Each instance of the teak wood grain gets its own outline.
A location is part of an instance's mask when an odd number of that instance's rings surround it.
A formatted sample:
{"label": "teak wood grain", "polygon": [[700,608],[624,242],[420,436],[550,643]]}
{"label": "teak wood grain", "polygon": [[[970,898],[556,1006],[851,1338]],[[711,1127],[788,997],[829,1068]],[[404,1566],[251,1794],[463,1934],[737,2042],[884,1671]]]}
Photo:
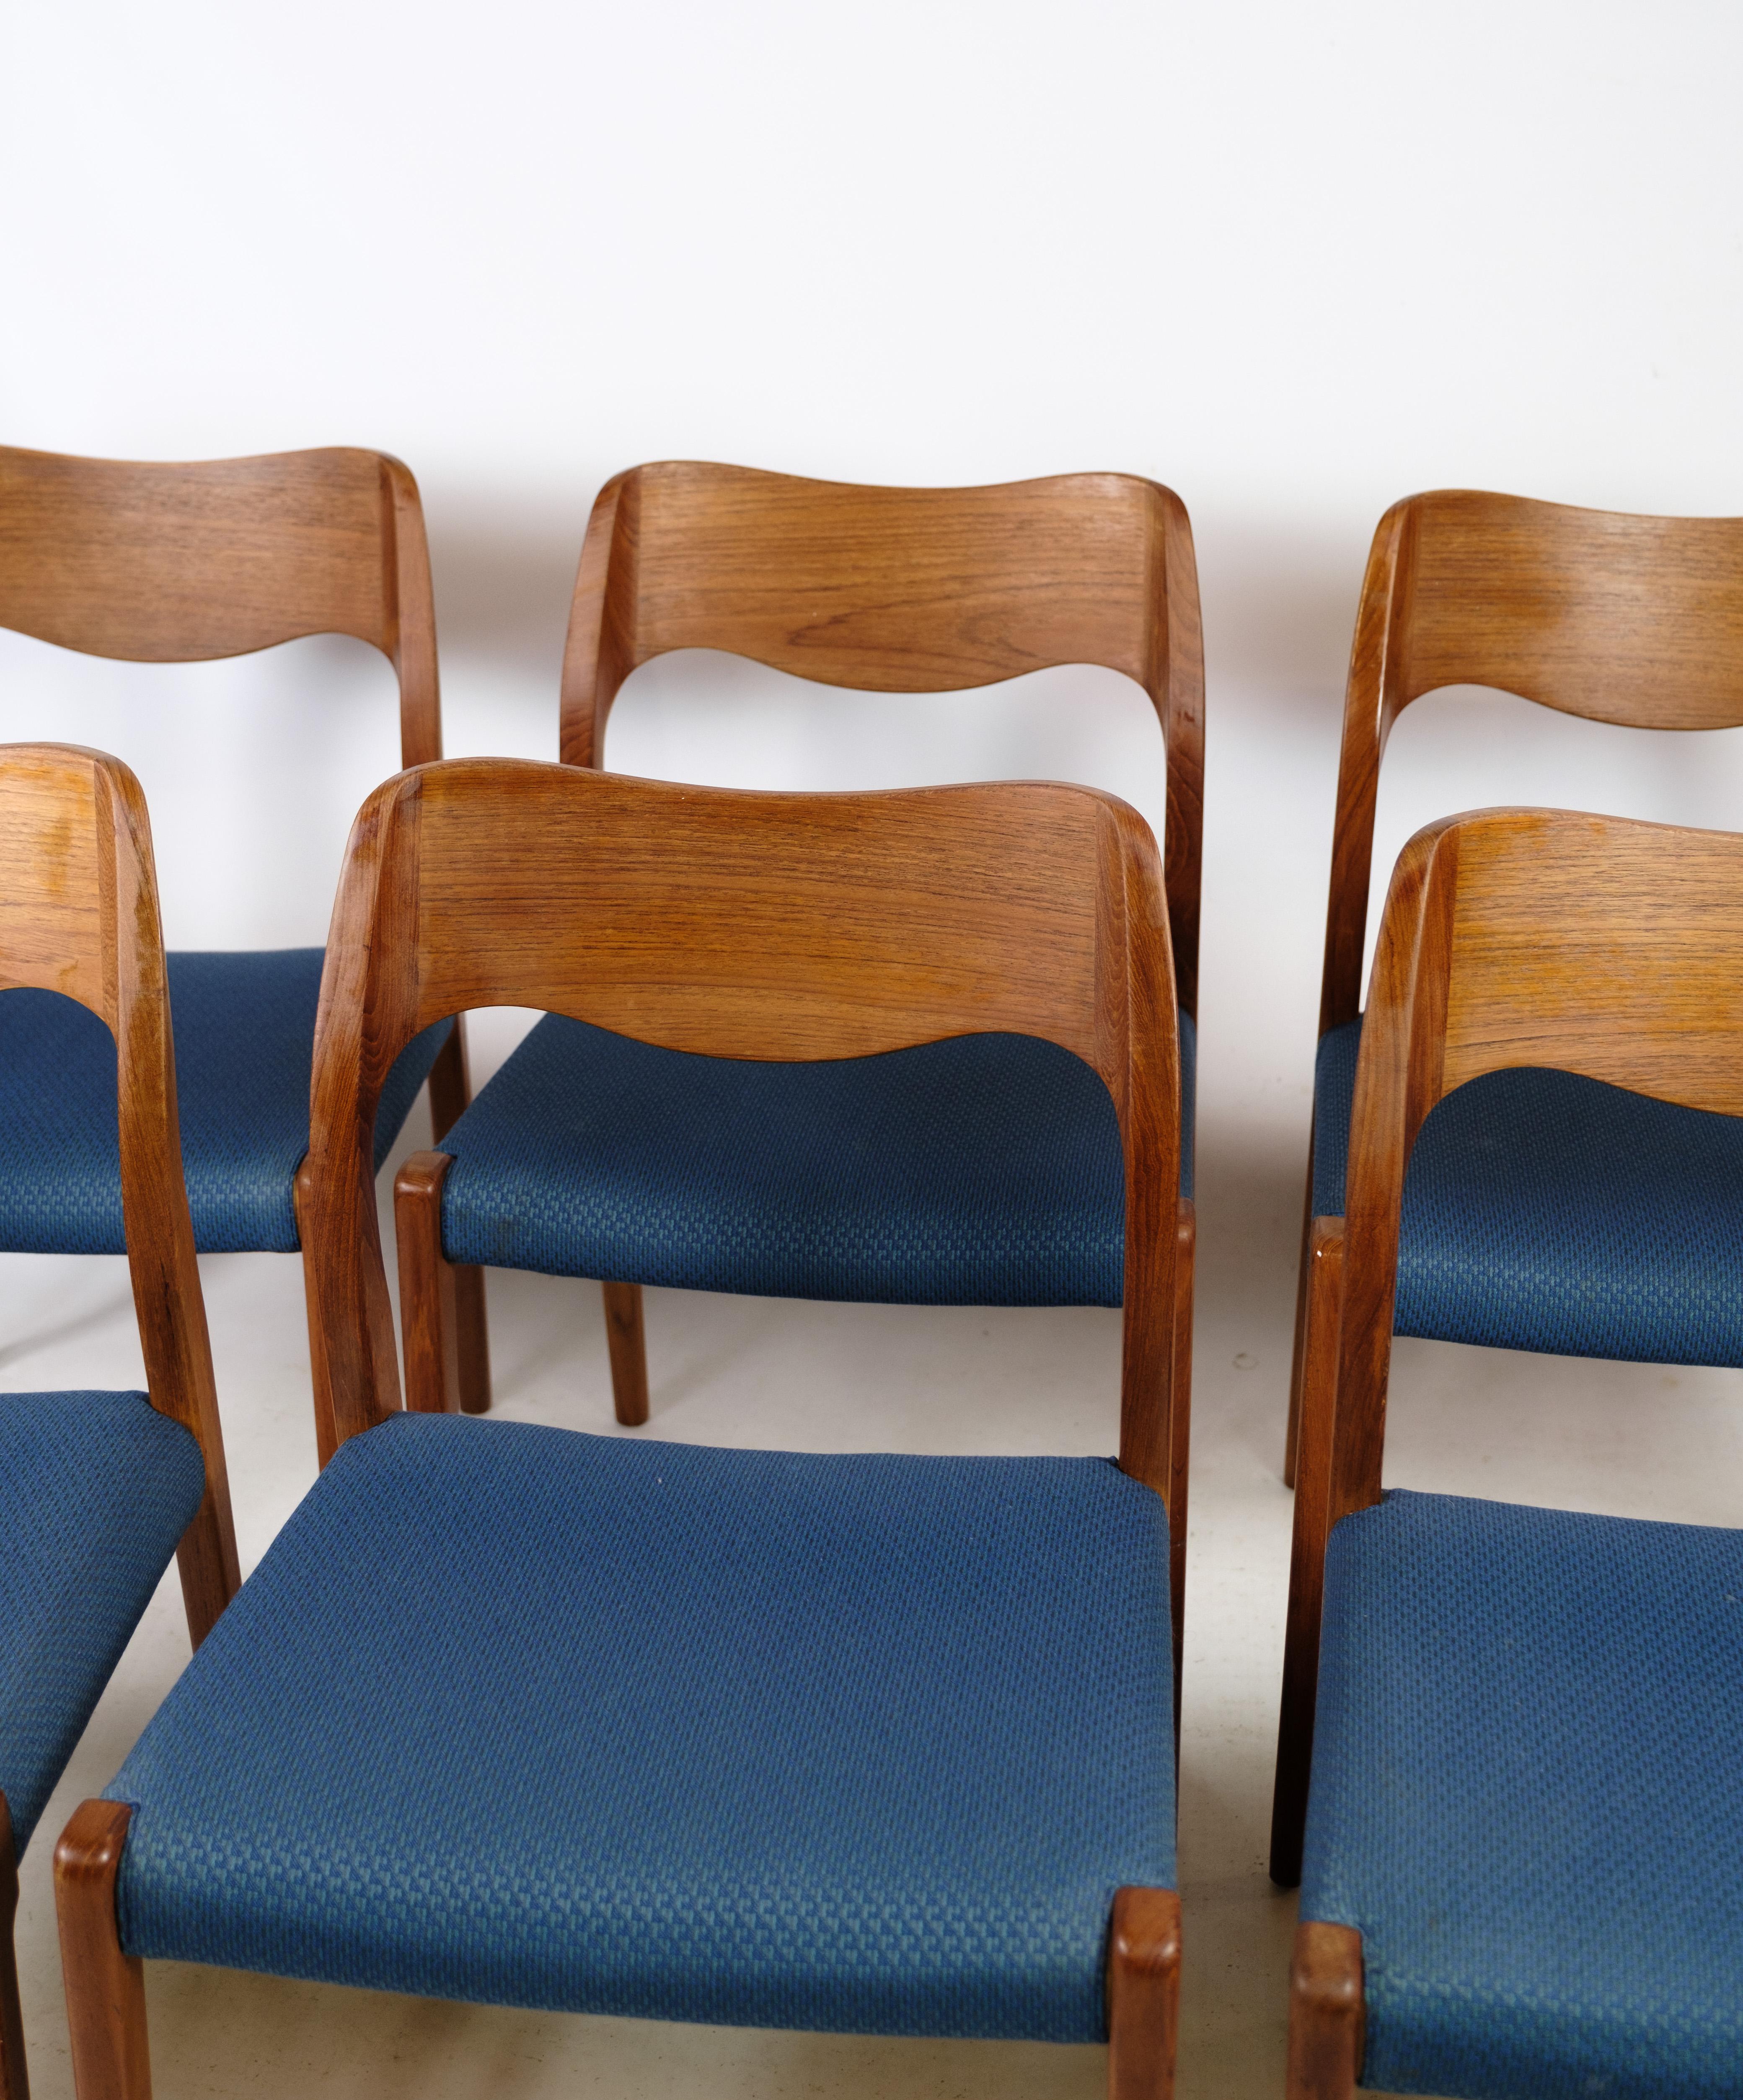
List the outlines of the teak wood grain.
{"label": "teak wood grain", "polygon": [[1361,2074],[1365,2051],[1366,2010],[1362,1944],[1360,1933],[1352,1927],[1306,1921],[1297,1927],[1290,1977],[1291,2005],[1285,2100],[1351,2100]]}
{"label": "teak wood grain", "polygon": [[124,1952],[120,1943],[117,1905],[117,1881],[132,1811],[128,1804],[87,1798],[75,1811],[57,1846],[54,1863],[57,1916],[68,2017],[74,2086],[78,2100],[151,2100],[151,2073],[142,1962]]}
{"label": "teak wood grain", "polygon": [[1173,2091],[1176,2054],[1181,1930],[1180,1897],[1172,1890],[1129,1886],[1117,1890],[1113,1905],[1107,1970],[1108,2021],[1110,2034],[1109,2100],[1168,2100]]}
{"label": "teak wood grain", "polygon": [[[1480,492],[1438,491],[1395,505],[1379,522],[1370,554],[1357,620],[1344,716],[1318,1031],[1321,1037],[1358,1016],[1379,771],[1389,732],[1405,706],[1428,692],[1463,684],[1496,688],[1583,718],[1644,728],[1697,730],[1743,724],[1743,518],[1676,518],[1601,512]],[[1302,1322],[1307,1286],[1304,1237],[1285,1473],[1291,1480],[1300,1396]]]}
{"label": "teak wood grain", "polygon": [[[1454,1088],[1491,1070],[1528,1066],[1566,1070],[1684,1107],[1743,1114],[1743,837],[1554,810],[1498,810],[1450,818],[1419,832],[1400,856],[1385,907],[1370,985],[1354,1096],[1345,1218],[1315,1221],[1316,1267],[1341,1247],[1341,1280],[1310,1295],[1291,1607],[1282,1735],[1273,1862],[1300,1871],[1300,1817],[1311,1748],[1310,1651],[1317,1654],[1325,1540],[1342,1517],[1379,1501],[1403,1187],[1410,1150],[1429,1111]],[[1335,1359],[1326,1370],[1322,1357],[1334,1290],[1338,1301]],[[1293,1807],[1286,1807],[1285,1775],[1299,1776]]]}

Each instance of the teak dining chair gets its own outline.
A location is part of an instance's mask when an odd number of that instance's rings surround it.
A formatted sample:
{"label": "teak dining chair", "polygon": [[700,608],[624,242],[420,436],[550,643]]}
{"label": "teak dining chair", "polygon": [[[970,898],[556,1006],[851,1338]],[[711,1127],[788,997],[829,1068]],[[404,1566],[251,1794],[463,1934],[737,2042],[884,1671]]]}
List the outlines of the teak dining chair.
{"label": "teak dining chair", "polygon": [[1304,1386],[1272,1873],[1303,1885],[1291,1993],[1291,2100],[1342,2100],[1355,2086],[1513,2100],[1600,2092],[1712,2100],[1743,2090],[1743,1909],[1735,1866],[1743,1850],[1743,1531],[1590,1515],[1438,1494],[1382,1491],[1382,1456],[1407,1162],[1458,1091],[1494,1097],[1511,1074],[1551,1067],[1592,1102],[1619,1090],[1644,1118],[1736,1129],[1743,1110],[1743,838],[1556,812],[1501,810],[1448,820],[1417,834],[1400,859],[1381,926],[1357,1079],[1346,1214],[1316,1223],[1308,1348],[1323,1371]]}
{"label": "teak dining chair", "polygon": [[205,1315],[179,1154],[174,1074],[149,826],[139,783],[120,762],[90,751],[46,744],[0,746],[0,1006],[30,995],[78,1002],[107,1033],[117,1083],[122,1212],[148,1391],[0,1393],[0,2100],[27,2100],[28,2088],[13,1942],[19,1859],[171,1555],[178,1555],[191,1638],[198,1645],[238,1586],[238,1568]]}
{"label": "teak dining chair", "polygon": [[[475,760],[417,769],[378,789],[360,815],[334,916],[319,1024],[311,1154],[312,1242],[341,1448],[103,1798],[78,1810],[56,1854],[77,2083],[82,2100],[143,2100],[148,2077],[140,1957],[182,1959],[517,2006],[857,2032],[1108,2040],[1116,2100],[1155,2100],[1172,2091],[1177,1968],[1168,1551],[1180,1403],[1171,1395],[1178,1139],[1175,1005],[1160,871],[1149,830],[1127,805],[1087,789],[1029,784],[817,796],[695,789],[522,761]],[[1109,1097],[1127,1161],[1126,1356],[1119,1462],[710,1450],[445,1414],[401,1413],[366,1136],[390,1061],[419,1030],[469,1007],[540,1006],[690,1054],[745,1061],[866,1058],[972,1030],[1022,1030],[1084,1061]]]}
{"label": "teak dining chair", "polygon": [[[0,448],[0,625],[74,651],[139,662],[187,662],[241,655],[322,631],[355,636],[388,656],[399,680],[402,763],[440,757],[439,703],[429,561],[417,485],[403,464],[368,450],[331,449],[188,465],[108,461]],[[183,1118],[183,1159],[196,1245],[201,1252],[298,1250],[298,1173],[307,1149],[308,1093],[322,951],[172,954],[169,961]],[[63,1000],[17,1001],[0,1039],[0,1246],[12,1251],[117,1252],[122,1239],[108,1046],[102,1028]],[[415,1045],[386,1088],[375,1143],[383,1159],[427,1074],[435,1129],[443,1132],[466,1105],[464,1043],[457,1030]],[[457,1317],[467,1335],[482,1308],[481,1278],[457,1277]],[[318,1385],[320,1336],[311,1328]]]}
{"label": "teak dining chair", "polygon": [[[748,1078],[695,1059],[686,1064],[557,1017],[537,1027],[442,1149],[456,1163],[443,1185],[427,1162],[403,1170],[399,1202],[440,1206],[446,1255],[457,1261],[602,1279],[617,1418],[643,1423],[648,1407],[641,1286],[645,1283],[794,1297],[907,1303],[1118,1305],[1121,1271],[1118,1149],[1097,1090],[1031,1045],[988,1040],[819,1081],[779,1067]],[[582,553],[563,673],[561,757],[572,765],[599,766],[607,716],[625,677],[654,656],[692,647],[724,651],[827,685],[886,693],[935,693],[987,686],[1052,664],[1088,664],[1114,668],[1143,687],[1160,717],[1167,757],[1166,892],[1180,1012],[1184,1149],[1179,1211],[1183,1303],[1191,1303],[1192,1141],[1202,823],[1203,676],[1195,565],[1187,513],[1173,492],[1140,478],[1098,473],[960,490],[844,485],[699,462],[637,466],[609,482],[596,501]],[[488,1395],[488,1372],[462,1343],[444,1353],[467,1394]]]}
{"label": "teak dining chair", "polygon": [[[1597,512],[1491,494],[1441,491],[1401,501],[1382,518],[1368,562],[1351,661],[1339,770],[1286,1469],[1291,1480],[1304,1377],[1312,1374],[1304,1343],[1313,1220],[1343,1215],[1351,1107],[1362,1025],[1359,1000],[1379,765],[1391,728],[1405,706],[1427,692],[1462,684],[1499,688],[1569,714],[1630,726],[1695,730],[1743,724],[1743,519],[1667,518]],[[1743,1365],[1743,1282],[1679,1225],[1692,1207],[1725,1215],[1728,1245],[1743,1246],[1743,1141],[1704,1132],[1691,1153],[1670,1145],[1625,1095],[1595,1101],[1540,1071],[1498,1082],[1481,1105],[1450,1104],[1423,1137],[1405,1203],[1397,1301],[1399,1334],[1547,1352],[1649,1361]]]}

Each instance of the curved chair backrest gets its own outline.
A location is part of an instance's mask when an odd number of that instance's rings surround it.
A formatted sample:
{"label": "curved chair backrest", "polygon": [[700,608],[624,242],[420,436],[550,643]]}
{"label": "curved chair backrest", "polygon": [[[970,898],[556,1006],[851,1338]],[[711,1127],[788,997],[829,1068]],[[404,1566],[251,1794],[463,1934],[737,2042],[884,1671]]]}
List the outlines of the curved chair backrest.
{"label": "curved chair backrest", "polygon": [[1625,726],[1688,730],[1743,724],[1743,518],[1675,518],[1601,512],[1476,492],[1444,491],[1415,496],[1392,507],[1377,527],[1366,575],[1352,655],[1343,734],[1319,1032],[1322,1035],[1358,1013],[1379,770],[1388,736],[1400,711],[1423,693],[1462,683],[1498,688],[1566,712]]}
{"label": "curved chair backrest", "polygon": [[1195,1012],[1202,827],[1203,673],[1196,570],[1187,513],[1172,491],[1135,476],[1094,473],[964,489],[885,488],[823,482],[707,463],[675,461],[641,465],[614,478],[596,499],[581,558],[563,665],[561,757],[568,765],[600,765],[606,717],[624,679],[653,656],[682,648],[720,649],[827,685],[883,692],[941,692],[985,686],[1052,664],[1094,663],[1129,676],[1149,694],[1163,726],[1167,760],[1166,882],[1179,995],[1186,1012]]}
{"label": "curved chair backrest", "polygon": [[1386,906],[1364,1026],[1352,1116],[1329,1522],[1379,1500],[1401,1209],[1409,1151],[1430,1109],[1456,1088],[1489,1071],[1525,1065],[1564,1070],[1688,1107],[1743,1115],[1743,836],[1550,810],[1509,810],[1457,817],[1419,832],[1401,855]]}
{"label": "curved chair backrest", "polygon": [[441,742],[432,592],[425,528],[416,483],[400,461],[373,452],[342,448],[192,464],[110,461],[0,448],[0,625],[83,653],[143,662],[194,661],[245,654],[317,632],[348,633],[381,650],[393,663],[400,683],[402,764],[439,758]]}
{"label": "curved chair backrest", "polygon": [[35,987],[68,995],[99,1017],[116,1038],[121,1195],[130,1273],[151,1402],[195,1434],[205,1461],[205,1498],[179,1552],[192,1633],[197,1643],[240,1582],[205,1317],[181,1163],[170,1011],[149,825],[143,794],[132,772],[113,757],[66,745],[23,744],[0,747],[0,989]]}
{"label": "curved chair backrest", "polygon": [[400,1048],[428,1023],[474,1006],[540,1007],[669,1048],[721,1057],[778,1060],[854,1057],[972,1032],[1010,1030],[1051,1039],[1090,1063],[1109,1087],[1122,1127],[1127,1193],[1121,1464],[1168,1498],[1178,1160],[1178,1047],[1165,909],[1154,840],[1141,817],[1115,798],[1074,787],[1022,783],[837,796],[707,790],[523,761],[466,759],[407,772],[375,792],[356,821],[335,908],[317,1026],[311,1152],[316,1258],[339,1440],[367,1428],[399,1404],[375,1207],[369,1135],[381,1083]]}

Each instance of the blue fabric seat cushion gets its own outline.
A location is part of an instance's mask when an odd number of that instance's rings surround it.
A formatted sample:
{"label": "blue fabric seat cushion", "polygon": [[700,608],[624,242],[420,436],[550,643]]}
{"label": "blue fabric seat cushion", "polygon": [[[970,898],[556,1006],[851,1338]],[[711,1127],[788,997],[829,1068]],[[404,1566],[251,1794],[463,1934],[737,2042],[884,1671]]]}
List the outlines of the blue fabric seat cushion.
{"label": "blue fabric seat cushion", "polygon": [[1390,2092],[1510,2100],[1573,2100],[1598,2093],[1644,2100],[1716,2100],[1743,2089],[1743,1532],[1586,1515],[1438,1495],[1397,1493],[1335,1526],[1327,1554],[1320,1687],[1300,1915],[1358,1928],[1363,1938],[1368,2022],[1364,2084]]}
{"label": "blue fabric seat cushion", "polygon": [[[1124,1178],[1117,1114],[1101,1078],[1059,1045],[1018,1035],[971,1035],[859,1059],[779,1064],[709,1057],[651,1047],[563,1017],[546,1016],[441,1142],[455,1162],[443,1185],[443,1242],[449,1260],[612,1281],[820,1299],[986,1305],[1120,1304],[1123,1297]],[[1183,1193],[1190,1193],[1194,1030],[1183,1016]]]}
{"label": "blue fabric seat cushion", "polygon": [[1158,1498],[1105,1461],[802,1455],[631,1441],[523,1424],[400,1414],[343,1446],[199,1652],[108,1792],[136,1804],[118,1884],[121,1938],[129,1952],[441,1997],[555,2010],[854,2032],[1092,2039],[1103,2034],[1103,1949],[1117,1886],[1173,1884],[1173,1799],[1166,1520]]}
{"label": "blue fabric seat cushion", "polygon": [[[1409,1161],[1403,1198],[1395,1330],[1401,1335],[1568,1355],[1682,1364],[1743,1365],[1743,1119],[1677,1106],[1567,1072],[1527,1068],[1488,1074],[1449,1094],[1427,1118]],[[1343,1215],[1360,1021],[1328,1033],[1318,1047],[1313,1171],[1315,1215]]]}
{"label": "blue fabric seat cushion", "polygon": [[[271,951],[173,953],[167,957],[183,1158],[196,1247],[203,1253],[298,1249],[293,1199],[295,1174],[307,1149],[314,1030],[324,952],[320,948]],[[18,1252],[118,1253],[126,1251],[120,1193],[115,1043],[106,1026],[87,1009],[55,992],[18,988],[0,992],[0,1248]],[[384,1160],[452,1025],[443,1021],[406,1047],[384,1087],[375,1130],[376,1166]]]}
{"label": "blue fabric seat cushion", "polygon": [[20,1855],[201,1498],[204,1467],[196,1440],[137,1392],[0,1393],[0,1779]]}

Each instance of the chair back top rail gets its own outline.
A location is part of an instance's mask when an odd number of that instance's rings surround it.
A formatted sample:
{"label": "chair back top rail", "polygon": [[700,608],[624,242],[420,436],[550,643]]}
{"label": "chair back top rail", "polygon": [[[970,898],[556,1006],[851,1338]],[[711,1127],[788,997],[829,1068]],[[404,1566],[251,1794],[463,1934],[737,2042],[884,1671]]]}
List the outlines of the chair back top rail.
{"label": "chair back top rail", "polygon": [[903,488],[836,483],[697,461],[638,465],[608,482],[594,505],[580,562],[563,664],[561,757],[570,765],[600,765],[607,712],[625,677],[654,655],[686,647],[723,650],[827,685],[881,692],[944,692],[993,684],[1049,665],[1088,662],[1119,671],[1144,687],[1163,724],[1167,765],[1167,879],[1181,1003],[1194,1010],[1202,818],[1203,675],[1197,579],[1189,524],[1178,496],[1155,483],[1119,474],[1088,474],[969,488]]}
{"label": "chair back top rail", "polygon": [[149,823],[139,783],[126,765],[102,753],[62,744],[0,745],[0,989],[39,988],[69,996],[96,1014],[116,1037],[121,1198],[130,1274],[151,1402],[195,1434],[205,1459],[206,1495],[183,1554],[184,1584],[196,1639],[240,1582],[208,1334],[181,1162],[170,1008]]}
{"label": "chair back top rail", "polygon": [[1573,715],[1630,726],[1695,730],[1743,724],[1743,518],[1677,518],[1604,512],[1479,492],[1440,490],[1394,505],[1376,528],[1357,615],[1343,730],[1320,1033],[1356,1017],[1358,1004],[1379,773],[1387,739],[1397,714],[1417,696],[1453,685],[1489,686]]}
{"label": "chair back top rail", "polygon": [[371,1357],[368,1294],[380,1266],[368,1137],[381,1084],[398,1051],[423,1026],[475,1005],[537,1006],[676,1050],[766,1060],[849,1058],[977,1031],[1018,1031],[1059,1042],[1102,1076],[1119,1116],[1127,1171],[1127,1285],[1145,1293],[1172,1281],[1179,1153],[1177,1044],[1165,907],[1154,843],[1141,818],[1111,796],[1054,783],[1004,783],[856,794],[794,795],[699,788],[529,761],[466,759],[404,774],[372,795],[355,826],[333,922],[317,1029],[311,1154],[317,1251],[341,1440],[397,1405],[397,1374]]}
{"label": "chair back top rail", "polygon": [[194,464],[114,461],[0,448],[0,625],[82,653],[142,662],[184,662],[240,655],[316,633],[345,633],[377,647],[393,662],[401,685],[402,764],[419,763],[441,755],[432,587],[424,523],[416,482],[400,461],[371,451],[338,448]]}
{"label": "chair back top rail", "polygon": [[1493,1070],[1531,1066],[1564,1070],[1697,1110],[1743,1115],[1743,836],[1549,810],[1505,809],[1451,818],[1419,832],[1399,859],[1383,919],[1364,1026],[1352,1120],[1330,1521],[1379,1499],[1404,1179],[1410,1149],[1430,1110],[1453,1089]]}

